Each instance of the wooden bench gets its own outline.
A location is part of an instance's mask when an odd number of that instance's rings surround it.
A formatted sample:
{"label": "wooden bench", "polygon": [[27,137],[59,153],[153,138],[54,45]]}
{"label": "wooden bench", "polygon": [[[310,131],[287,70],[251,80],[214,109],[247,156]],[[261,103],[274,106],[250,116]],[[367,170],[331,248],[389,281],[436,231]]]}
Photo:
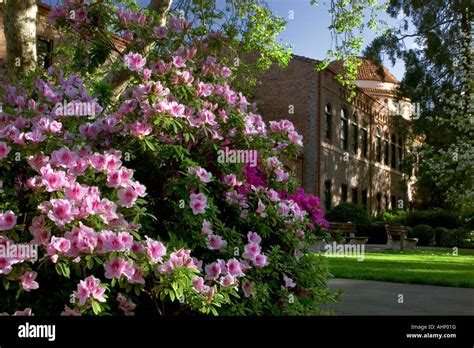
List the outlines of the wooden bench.
{"label": "wooden bench", "polygon": [[405,226],[395,226],[387,224],[385,226],[387,233],[387,247],[393,250],[398,250],[402,251],[407,250],[415,250],[415,247],[418,241],[418,238],[407,238],[408,232],[408,228]]}
{"label": "wooden bench", "polygon": [[356,231],[356,225],[352,223],[330,222],[329,225],[329,230],[337,233],[341,235],[342,239],[342,243],[357,244],[366,244],[369,238],[364,236],[355,236]]}

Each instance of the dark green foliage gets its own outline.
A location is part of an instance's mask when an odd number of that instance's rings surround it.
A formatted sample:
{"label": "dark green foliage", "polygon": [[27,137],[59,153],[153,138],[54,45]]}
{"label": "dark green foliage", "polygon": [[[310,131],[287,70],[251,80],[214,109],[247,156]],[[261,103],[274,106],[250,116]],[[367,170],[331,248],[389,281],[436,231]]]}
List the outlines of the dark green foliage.
{"label": "dark green foliage", "polygon": [[370,225],[370,219],[368,214],[363,208],[358,205],[350,203],[341,203],[328,212],[325,217],[327,221],[334,222],[351,222],[355,224],[361,228],[365,228]]}
{"label": "dark green foliage", "polygon": [[455,228],[459,226],[459,219],[455,213],[443,210],[436,210],[434,211],[416,211],[408,213],[401,221],[404,225],[413,227],[417,225],[423,224],[428,225],[434,228],[439,227],[451,228]]}
{"label": "dark green foliage", "polygon": [[419,239],[417,245],[422,246],[429,246],[433,244],[434,242],[435,234],[434,230],[431,226],[422,224],[415,226],[412,231],[409,235]]}

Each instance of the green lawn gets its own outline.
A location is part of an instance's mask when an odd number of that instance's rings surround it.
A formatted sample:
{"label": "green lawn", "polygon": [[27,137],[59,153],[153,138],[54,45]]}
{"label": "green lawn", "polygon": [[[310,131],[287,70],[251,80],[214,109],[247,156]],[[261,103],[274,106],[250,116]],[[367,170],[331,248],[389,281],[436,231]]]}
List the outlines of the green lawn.
{"label": "green lawn", "polygon": [[417,284],[424,284],[445,286],[474,288],[474,250],[459,250],[459,256],[454,256],[451,249],[439,249],[416,251],[407,251],[403,253],[391,251],[375,252],[365,252],[363,261],[358,261],[356,257],[326,256],[322,254],[328,261],[331,273],[337,278],[359,279],[384,281]]}

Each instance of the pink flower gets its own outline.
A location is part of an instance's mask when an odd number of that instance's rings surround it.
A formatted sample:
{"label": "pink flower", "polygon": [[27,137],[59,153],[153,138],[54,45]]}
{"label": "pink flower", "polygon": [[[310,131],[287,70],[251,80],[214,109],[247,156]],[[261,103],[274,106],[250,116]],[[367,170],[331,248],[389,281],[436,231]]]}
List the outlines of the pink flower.
{"label": "pink flower", "polygon": [[62,171],[53,171],[48,164],[47,166],[41,167],[40,171],[42,175],[41,178],[43,184],[48,192],[52,192],[61,190],[68,183],[66,179],[65,173]]}
{"label": "pink flower", "polygon": [[17,311],[12,315],[15,316],[33,316],[32,310],[29,308],[27,308],[22,311]]}
{"label": "pink flower", "polygon": [[155,241],[147,237],[146,244],[147,244],[146,251],[148,256],[151,260],[152,263],[162,262],[162,257],[166,255],[166,247],[160,242]]}
{"label": "pink flower", "polygon": [[63,312],[61,312],[60,316],[81,316],[81,313],[75,309],[72,309],[65,305],[65,308]]}
{"label": "pink flower", "polygon": [[51,157],[52,163],[60,166],[64,168],[68,168],[74,166],[78,157],[76,153],[66,148],[62,148],[64,149],[57,150],[52,152]]}
{"label": "pink flower", "polygon": [[205,266],[205,272],[206,274],[205,279],[208,280],[212,280],[217,279],[221,272],[221,268],[217,262],[214,262],[210,264]]}
{"label": "pink flower", "polygon": [[207,199],[205,195],[201,193],[197,194],[192,194],[190,195],[190,199],[191,199],[189,204],[192,210],[194,215],[201,214],[203,214],[208,206],[207,201]]}
{"label": "pink flower", "polygon": [[124,56],[124,64],[129,70],[134,71],[141,71],[145,65],[146,63],[146,58],[137,53],[130,53]]}
{"label": "pink flower", "polygon": [[230,69],[227,67],[222,67],[220,71],[220,75],[224,78],[228,78],[230,77],[232,73]]}
{"label": "pink flower", "polygon": [[35,280],[36,276],[37,278],[37,273],[35,272],[24,272],[20,277],[21,284],[24,290],[28,292],[31,290],[38,289],[39,285]]}
{"label": "pink flower", "polygon": [[284,280],[285,284],[284,287],[287,288],[292,288],[296,286],[296,284],[293,280],[293,279],[290,278],[285,275],[284,276]]}
{"label": "pink flower", "polygon": [[235,174],[229,174],[224,177],[224,182],[225,184],[233,187],[237,186],[241,186],[242,184],[242,182],[237,180],[237,178]]}
{"label": "pink flower", "polygon": [[225,248],[227,245],[227,241],[223,240],[222,237],[215,235],[209,235],[208,239],[207,244],[208,249],[213,250],[219,250]]}
{"label": "pink flower", "polygon": [[4,142],[0,142],[0,159],[5,158],[11,150],[11,148]]}
{"label": "pink flower", "polygon": [[249,231],[247,235],[247,236],[249,243],[261,244],[261,237],[255,232]]}
{"label": "pink flower", "polygon": [[164,38],[167,36],[167,29],[165,27],[159,26],[161,27],[155,27],[153,28],[154,30],[155,37],[159,39]]}
{"label": "pink flower", "polygon": [[120,293],[118,293],[117,298],[117,300],[119,304],[118,308],[124,312],[124,315],[129,316],[133,316],[136,314],[133,312],[136,307],[136,306],[131,300]]}
{"label": "pink flower", "polygon": [[127,208],[131,208],[134,204],[138,197],[137,193],[133,187],[128,187],[118,191],[118,197],[119,199],[117,203],[122,206],[126,207]]}
{"label": "pink flower", "polygon": [[237,259],[233,258],[227,262],[227,268],[229,273],[233,276],[239,277],[244,276],[244,274],[241,269],[240,264],[240,263]]}
{"label": "pink flower", "polygon": [[75,11],[75,18],[74,16],[75,21],[80,22],[84,21],[87,17],[87,13],[84,7],[81,7]]}
{"label": "pink flower", "polygon": [[244,246],[244,252],[242,255],[242,256],[244,259],[253,260],[255,259],[257,255],[259,255],[261,251],[261,247],[256,243],[251,243]]}
{"label": "pink flower", "polygon": [[261,268],[267,265],[267,257],[265,255],[261,254],[259,255],[257,255],[253,261],[255,267],[260,268]]}
{"label": "pink flower", "polygon": [[177,68],[181,68],[186,67],[184,59],[180,56],[173,56],[172,58],[172,62],[173,66]]}
{"label": "pink flower", "polygon": [[212,174],[204,169],[204,168],[197,166],[199,167],[188,168],[188,173],[198,176],[201,182],[206,183],[210,182],[212,178]]}
{"label": "pink flower", "polygon": [[208,220],[204,219],[203,222],[201,232],[206,235],[211,235],[213,231],[212,230],[210,222]]}
{"label": "pink flower", "polygon": [[67,253],[70,249],[71,248],[71,244],[70,240],[66,239],[67,238],[53,236],[48,246],[47,247],[49,256],[52,256],[59,252],[63,254]]}
{"label": "pink flower", "polygon": [[152,127],[148,124],[144,122],[136,121],[135,122],[131,124],[130,129],[131,134],[134,136],[138,137],[142,137],[150,134],[152,130]]}
{"label": "pink flower", "polygon": [[0,257],[0,274],[7,274],[11,272],[13,263],[11,259],[4,257]]}
{"label": "pink flower", "polygon": [[65,189],[65,198],[67,199],[78,203],[81,202],[87,191],[86,187],[82,187],[79,183],[74,183]]}
{"label": "pink flower", "polygon": [[92,276],[88,276],[85,280],[81,280],[77,287],[77,291],[74,292],[74,296],[79,299],[80,306],[84,305],[89,296],[92,296],[96,300],[100,302],[105,302],[106,300],[103,295],[105,293],[105,289],[100,286],[100,280]]}
{"label": "pink flower", "polygon": [[253,282],[251,283],[246,283],[242,285],[242,289],[245,297],[251,297],[249,296],[255,297],[256,293],[255,290],[253,290],[255,284]]}
{"label": "pink flower", "polygon": [[195,291],[201,292],[205,289],[204,280],[202,277],[197,277],[192,280],[193,287],[197,290]]}
{"label": "pink flower", "polygon": [[67,223],[73,221],[74,217],[72,213],[72,209],[71,205],[69,201],[64,199],[53,199],[49,202],[51,203],[51,208],[48,212],[47,215],[57,226],[62,227]]}
{"label": "pink flower", "polygon": [[235,285],[237,283],[237,279],[233,276],[229,274],[227,274],[227,275],[221,278],[220,283],[222,286],[227,287]]}
{"label": "pink flower", "polygon": [[0,231],[6,231],[11,229],[16,225],[17,219],[16,215],[10,210],[9,210],[4,213],[0,215]]}
{"label": "pink flower", "polygon": [[289,141],[294,143],[300,146],[304,146],[303,145],[302,139],[304,138],[295,131],[293,131],[288,134]]}
{"label": "pink flower", "polygon": [[104,265],[105,271],[106,269],[105,277],[109,279],[115,278],[118,279],[124,274],[125,269],[127,265],[127,261],[124,259],[120,259],[122,258],[115,257],[113,260],[105,262]]}

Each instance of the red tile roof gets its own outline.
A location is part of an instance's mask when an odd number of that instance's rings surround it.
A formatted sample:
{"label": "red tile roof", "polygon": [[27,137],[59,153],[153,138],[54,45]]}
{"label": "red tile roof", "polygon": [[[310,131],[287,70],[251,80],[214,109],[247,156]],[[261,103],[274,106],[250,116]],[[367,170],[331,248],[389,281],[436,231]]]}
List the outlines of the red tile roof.
{"label": "red tile roof", "polygon": [[[362,57],[362,62],[358,69],[357,80],[369,80],[383,82],[393,83],[397,84],[398,80],[388,71],[388,69],[382,66],[383,71],[383,75],[379,74],[377,65],[368,59]],[[329,67],[338,72],[342,72],[344,68],[343,69],[342,61],[334,61],[330,63]]]}

